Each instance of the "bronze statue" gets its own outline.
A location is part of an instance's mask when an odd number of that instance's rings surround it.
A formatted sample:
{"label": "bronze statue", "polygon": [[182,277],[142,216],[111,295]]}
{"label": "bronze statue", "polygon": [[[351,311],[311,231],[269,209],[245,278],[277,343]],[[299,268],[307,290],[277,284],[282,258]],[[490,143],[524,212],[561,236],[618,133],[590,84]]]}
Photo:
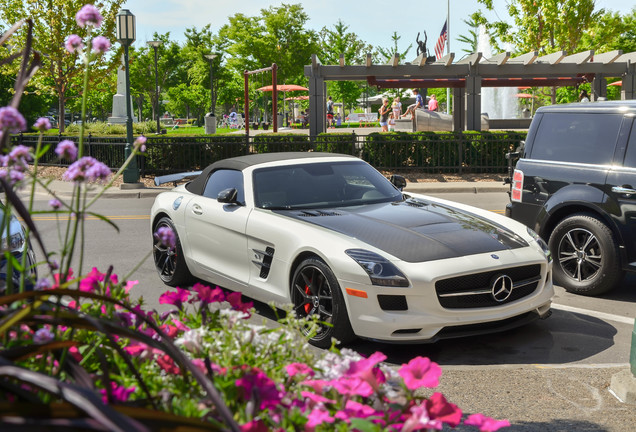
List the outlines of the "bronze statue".
{"label": "bronze statue", "polygon": [[419,41],[420,32],[418,32],[418,34],[416,38],[416,41],[418,46],[417,51],[417,55],[419,56],[420,54],[424,55],[426,59],[425,62],[427,64],[433,63],[437,60],[435,56],[430,56],[428,50],[426,46],[427,40],[427,35],[425,30],[424,32],[424,37],[425,37],[424,41]]}

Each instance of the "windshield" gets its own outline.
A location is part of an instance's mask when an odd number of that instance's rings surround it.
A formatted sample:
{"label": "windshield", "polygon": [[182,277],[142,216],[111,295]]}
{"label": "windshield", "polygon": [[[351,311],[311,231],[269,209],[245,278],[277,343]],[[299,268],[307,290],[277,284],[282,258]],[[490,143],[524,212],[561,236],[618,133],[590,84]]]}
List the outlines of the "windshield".
{"label": "windshield", "polygon": [[255,201],[256,207],[270,209],[320,208],[350,206],[401,200],[403,195],[385,177],[372,167],[363,161],[333,162],[329,161],[258,169],[254,171],[253,178]]}

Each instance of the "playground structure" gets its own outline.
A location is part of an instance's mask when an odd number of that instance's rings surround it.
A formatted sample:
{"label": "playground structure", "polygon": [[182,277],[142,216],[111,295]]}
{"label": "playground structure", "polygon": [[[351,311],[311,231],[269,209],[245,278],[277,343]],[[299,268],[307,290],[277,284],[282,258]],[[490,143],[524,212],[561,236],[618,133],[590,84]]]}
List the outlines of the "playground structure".
{"label": "playground structure", "polygon": [[[622,77],[621,99],[636,99],[636,52],[624,53],[620,50],[597,54],[592,50],[569,55],[563,50],[539,57],[538,52],[531,52],[512,58],[510,52],[501,53],[485,59],[480,51],[454,62],[455,53],[450,53],[435,62],[428,61],[422,53],[410,63],[400,64],[399,56],[395,55],[388,64],[373,65],[371,54],[367,54],[365,65],[345,65],[343,55],[339,65],[322,65],[316,55],[312,55],[311,64],[305,66],[305,76],[309,78],[310,114],[309,124],[311,137],[326,131],[326,81],[366,81],[370,85],[380,88],[451,88],[453,112],[452,119],[452,130],[482,130],[481,99],[481,87],[542,87],[575,86],[590,82],[592,91],[592,100],[606,97],[607,78]],[[493,128],[491,119],[489,127]]]}

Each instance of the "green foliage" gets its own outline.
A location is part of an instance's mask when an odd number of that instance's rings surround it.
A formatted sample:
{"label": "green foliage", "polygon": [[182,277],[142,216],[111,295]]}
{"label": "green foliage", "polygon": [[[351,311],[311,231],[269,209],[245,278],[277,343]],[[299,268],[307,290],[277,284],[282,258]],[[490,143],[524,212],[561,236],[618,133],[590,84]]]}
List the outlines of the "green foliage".
{"label": "green foliage", "polygon": [[257,153],[283,152],[292,151],[308,151],[312,149],[312,145],[309,136],[290,133],[289,134],[281,133],[273,133],[271,134],[261,134],[254,136],[251,148],[252,152]]}
{"label": "green foliage", "polygon": [[187,137],[180,137],[177,144],[173,144],[174,140],[163,137],[147,137],[147,151],[145,155],[145,171],[157,173],[170,172],[202,169],[214,162],[222,159],[247,154],[244,135],[214,135],[203,138]]}
{"label": "green foliage", "polygon": [[358,151],[356,148],[356,142],[355,135],[351,133],[322,133],[317,136],[315,142],[315,151],[319,152],[340,153],[340,154],[357,155]]}
{"label": "green foliage", "polygon": [[300,4],[283,4],[278,7],[271,6],[266,9],[261,9],[261,15],[257,17],[248,17],[240,13],[229,17],[229,24],[224,25],[219,31],[219,37],[224,39],[228,42],[227,51],[232,57],[227,60],[228,66],[239,73],[245,70],[254,70],[269,66],[273,63],[277,63],[279,70],[279,82],[284,83],[302,84],[306,82],[304,75],[304,66],[310,63],[312,54],[318,52],[318,39],[315,31],[308,29],[307,25],[309,17]]}
{"label": "green foliage", "polygon": [[374,61],[375,61],[381,64],[387,63],[393,58],[394,54],[398,54],[401,61],[403,62],[407,57],[412,47],[411,43],[405,50],[401,51],[398,46],[401,38],[395,30],[391,36],[392,46],[388,47],[376,47],[376,51],[374,53]]}
{"label": "green foliage", "polygon": [[524,132],[481,132],[468,131],[464,132],[419,132],[413,133],[405,132],[373,133],[368,136],[361,153],[362,159],[379,169],[397,168],[414,169],[432,173],[455,172],[505,172],[506,166],[505,153],[516,147],[525,136]]}

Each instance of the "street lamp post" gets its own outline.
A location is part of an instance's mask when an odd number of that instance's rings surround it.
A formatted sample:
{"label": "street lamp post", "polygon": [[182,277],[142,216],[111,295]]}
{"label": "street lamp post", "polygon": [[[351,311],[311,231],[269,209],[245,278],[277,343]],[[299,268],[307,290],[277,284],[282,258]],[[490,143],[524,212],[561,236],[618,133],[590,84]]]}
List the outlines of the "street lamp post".
{"label": "street lamp post", "polygon": [[[130,90],[129,63],[129,47],[135,40],[135,17],[128,9],[121,9],[116,16],[116,28],[117,40],[121,43],[124,48],[125,77],[126,97],[126,108],[127,118],[126,122],[127,136],[127,141],[125,149],[125,157],[127,160],[132,152],[133,145],[132,112]],[[131,162],[126,168],[123,173],[123,179],[125,184],[137,184],[139,181],[139,173],[136,158],[133,158]]]}
{"label": "street lamp post", "polygon": [[155,89],[156,97],[155,110],[157,126],[157,134],[161,133],[159,113],[159,101],[158,78],[158,48],[162,45],[162,41],[148,41],[147,45],[152,47],[154,50],[155,79]]}
{"label": "street lamp post", "polygon": [[204,56],[210,61],[210,78],[211,100],[211,107],[210,111],[214,116],[214,96],[213,75],[213,61],[217,56],[217,54],[208,54]]}

